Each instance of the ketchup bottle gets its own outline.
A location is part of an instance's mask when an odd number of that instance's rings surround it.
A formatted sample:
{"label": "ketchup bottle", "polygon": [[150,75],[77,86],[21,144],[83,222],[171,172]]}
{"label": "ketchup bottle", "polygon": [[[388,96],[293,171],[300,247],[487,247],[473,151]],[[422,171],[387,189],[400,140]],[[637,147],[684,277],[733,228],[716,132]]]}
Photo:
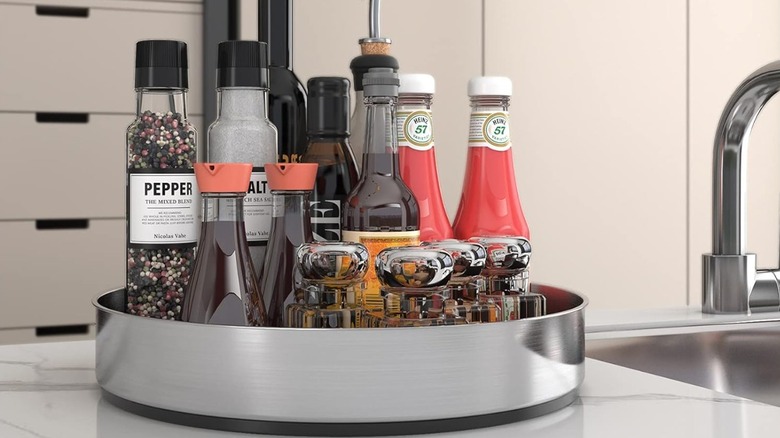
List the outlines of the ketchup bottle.
{"label": "ketchup bottle", "polygon": [[522,210],[517,190],[511,146],[508,109],[512,88],[511,79],[504,77],[477,77],[469,80],[468,89],[472,108],[470,121],[467,164],[461,200],[454,223],[455,236],[459,239],[466,239],[476,236],[495,236],[508,235],[529,238],[529,229]]}
{"label": "ketchup bottle", "polygon": [[434,77],[426,74],[401,74],[397,115],[398,146],[401,176],[416,198],[419,206],[420,234],[420,241],[431,241],[449,239],[453,237],[453,231],[445,210],[440,188],[435,155],[431,105],[435,88]]}

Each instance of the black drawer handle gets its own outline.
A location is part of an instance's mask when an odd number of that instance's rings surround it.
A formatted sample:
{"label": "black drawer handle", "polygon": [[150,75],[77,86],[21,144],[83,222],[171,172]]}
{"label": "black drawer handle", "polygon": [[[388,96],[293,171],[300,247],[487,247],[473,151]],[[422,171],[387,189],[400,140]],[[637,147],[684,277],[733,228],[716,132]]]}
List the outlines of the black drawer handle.
{"label": "black drawer handle", "polygon": [[36,8],[36,15],[43,16],[75,17],[82,18],[88,18],[89,14],[89,9],[90,8],[57,6],[46,6],[38,5]]}
{"label": "black drawer handle", "polygon": [[73,335],[86,334],[89,332],[89,326],[85,324],[81,325],[70,325],[58,326],[36,327],[36,336],[40,337],[47,336],[69,335]]}
{"label": "black drawer handle", "polygon": [[75,229],[87,229],[89,226],[89,219],[43,219],[41,220],[36,220],[36,230],[52,230]]}
{"label": "black drawer handle", "polygon": [[89,113],[76,113],[54,112],[36,112],[36,122],[41,123],[89,123]]}

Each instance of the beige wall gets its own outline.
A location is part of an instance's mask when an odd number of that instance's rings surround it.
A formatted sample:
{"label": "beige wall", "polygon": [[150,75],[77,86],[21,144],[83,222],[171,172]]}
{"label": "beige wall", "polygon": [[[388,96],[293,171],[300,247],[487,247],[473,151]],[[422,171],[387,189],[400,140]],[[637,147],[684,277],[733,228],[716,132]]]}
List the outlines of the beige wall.
{"label": "beige wall", "polygon": [[[770,60],[780,58],[780,3],[763,0],[736,2],[725,0],[588,0],[385,0],[383,4],[382,33],[394,39],[392,53],[398,57],[403,72],[426,72],[436,76],[438,90],[435,102],[437,152],[443,192],[448,211],[453,215],[459,201],[464,167],[468,105],[465,89],[468,78],[483,73],[510,76],[516,86],[511,109],[518,185],[532,231],[535,250],[532,279],[572,288],[587,293],[594,308],[668,307],[700,302],[701,253],[710,251],[712,141],[717,121],[726,99],[742,78]],[[359,51],[357,40],[367,33],[368,0],[294,0],[294,67],[302,82],[315,75],[351,76],[347,64]],[[758,253],[760,266],[777,265],[780,229],[779,172],[780,103],[770,101],[754,131],[750,153],[748,249]],[[257,36],[250,24],[246,32],[245,37]]]}

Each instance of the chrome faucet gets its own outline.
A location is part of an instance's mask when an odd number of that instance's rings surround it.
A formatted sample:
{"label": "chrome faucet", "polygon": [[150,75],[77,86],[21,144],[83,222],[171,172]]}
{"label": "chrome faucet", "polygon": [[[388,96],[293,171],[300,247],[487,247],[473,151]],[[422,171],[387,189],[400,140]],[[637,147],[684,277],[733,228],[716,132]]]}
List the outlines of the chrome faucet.
{"label": "chrome faucet", "polygon": [[780,60],[765,66],[756,71],[740,84],[729,100],[721,116],[716,133],[714,148],[713,189],[713,253],[703,255],[703,297],[702,312],[707,313],[747,313],[758,310],[778,310],[780,306],[780,270],[756,270],[756,254],[745,253],[746,235],[746,209],[747,147],[751,130],[760,111],[768,100],[780,89]]}

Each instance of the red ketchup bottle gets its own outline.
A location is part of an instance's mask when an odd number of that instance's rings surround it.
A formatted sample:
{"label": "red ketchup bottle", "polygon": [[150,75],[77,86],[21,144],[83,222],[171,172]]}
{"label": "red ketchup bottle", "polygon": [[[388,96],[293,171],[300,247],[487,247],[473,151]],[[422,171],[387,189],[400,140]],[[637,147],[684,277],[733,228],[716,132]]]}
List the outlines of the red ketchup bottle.
{"label": "red ketchup bottle", "polygon": [[476,236],[500,236],[504,235],[529,237],[529,229],[522,210],[517,190],[510,136],[508,108],[512,89],[511,79],[504,77],[477,77],[469,80],[468,89],[472,108],[470,121],[467,163],[462,195],[454,223],[455,236],[459,239],[466,239]]}
{"label": "red ketchup bottle", "polygon": [[445,210],[440,188],[436,162],[431,107],[435,86],[434,77],[426,74],[401,74],[397,115],[396,119],[398,132],[399,158],[402,179],[411,190],[419,203],[420,241],[432,241],[453,238],[453,231]]}

